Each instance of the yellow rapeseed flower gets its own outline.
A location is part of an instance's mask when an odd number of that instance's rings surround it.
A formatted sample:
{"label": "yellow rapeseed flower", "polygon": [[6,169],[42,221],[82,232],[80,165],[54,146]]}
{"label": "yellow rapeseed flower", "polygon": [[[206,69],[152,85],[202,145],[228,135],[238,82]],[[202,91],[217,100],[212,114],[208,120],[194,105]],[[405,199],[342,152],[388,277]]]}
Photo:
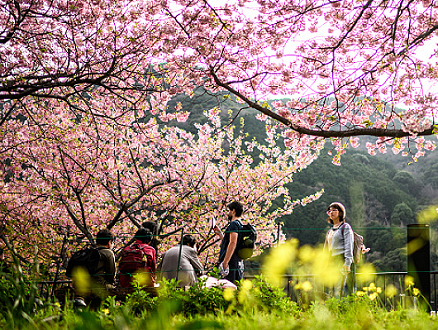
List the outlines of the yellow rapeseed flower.
{"label": "yellow rapeseed flower", "polygon": [[305,245],[299,249],[299,259],[304,263],[308,263],[314,260],[315,256],[315,252],[313,248],[307,245]]}
{"label": "yellow rapeseed flower", "polygon": [[405,277],[405,286],[409,287],[410,286],[414,286],[415,282],[414,284],[414,278],[411,276],[409,275]]}
{"label": "yellow rapeseed flower", "polygon": [[88,272],[85,268],[81,267],[75,267],[72,273],[73,282],[75,283],[75,289],[79,295],[83,295],[88,293],[90,290],[90,286],[91,280],[90,276]]}
{"label": "yellow rapeseed flower", "polygon": [[370,294],[369,297],[370,300],[375,300],[376,299],[378,295],[377,292],[374,292]]}
{"label": "yellow rapeseed flower", "polygon": [[438,220],[438,209],[435,204],[434,206],[431,206],[422,211],[418,213],[417,217],[418,223],[423,224],[429,224],[434,222]]}
{"label": "yellow rapeseed flower", "polygon": [[107,315],[109,315],[110,312],[108,308],[104,308],[106,309],[103,309],[103,313]]}
{"label": "yellow rapeseed flower", "polygon": [[417,288],[413,288],[413,291],[412,292],[414,296],[418,296],[420,294],[420,290]]}
{"label": "yellow rapeseed flower", "polygon": [[226,301],[232,301],[234,298],[234,291],[236,291],[232,288],[228,287],[229,288],[225,288],[223,292],[223,296]]}
{"label": "yellow rapeseed flower", "polygon": [[307,273],[312,273],[316,275],[315,279],[319,281],[323,284],[328,287],[332,286],[341,280],[342,275],[340,271],[341,265],[333,261],[329,253],[328,253],[321,248],[314,250],[314,258],[311,262],[311,269],[309,269]]}
{"label": "yellow rapeseed flower", "polygon": [[385,291],[385,295],[389,298],[393,298],[398,293],[398,289],[392,284],[391,284],[389,285],[388,285]]}
{"label": "yellow rapeseed flower", "polygon": [[241,285],[238,295],[238,299],[239,303],[243,304],[248,298],[249,296],[249,292],[251,289],[253,285],[251,281],[247,280],[244,280]]}
{"label": "yellow rapeseed flower", "polygon": [[143,272],[139,272],[139,273],[134,274],[134,280],[139,286],[140,287],[148,286],[151,282],[151,275],[148,273]]}
{"label": "yellow rapeseed flower", "polygon": [[250,290],[253,286],[253,285],[252,281],[248,280],[244,280],[241,285],[241,288],[245,290]]}
{"label": "yellow rapeseed flower", "polygon": [[277,286],[283,286],[283,276],[288,268],[289,268],[294,261],[296,257],[298,250],[298,240],[293,239],[289,240],[275,248],[271,249],[269,255],[263,265],[263,273],[267,281],[271,284]]}
{"label": "yellow rapeseed flower", "polygon": [[357,281],[359,282],[366,283],[371,281],[375,279],[375,275],[376,271],[374,266],[371,264],[367,263],[360,266],[357,272]]}
{"label": "yellow rapeseed flower", "polygon": [[357,296],[362,297],[366,294],[365,293],[364,291],[357,291],[356,294]]}
{"label": "yellow rapeseed flower", "polygon": [[308,291],[312,290],[313,288],[312,284],[308,281],[306,281],[302,283],[301,288],[302,290],[307,292]]}

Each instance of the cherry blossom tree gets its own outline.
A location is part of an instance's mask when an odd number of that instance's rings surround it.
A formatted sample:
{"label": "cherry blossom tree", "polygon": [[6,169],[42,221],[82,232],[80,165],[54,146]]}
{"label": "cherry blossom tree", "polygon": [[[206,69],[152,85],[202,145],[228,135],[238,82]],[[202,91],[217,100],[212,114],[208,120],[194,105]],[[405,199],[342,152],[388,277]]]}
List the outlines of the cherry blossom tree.
{"label": "cherry blossom tree", "polygon": [[[376,142],[366,144],[370,153],[383,152],[390,146],[394,152],[417,158],[436,147],[434,141],[428,139],[436,134],[436,52],[433,45],[438,31],[436,1],[374,0],[293,1],[249,0],[222,1],[198,0],[77,1],[65,0],[0,0],[0,144],[2,237],[19,242],[41,238],[47,249],[54,248],[43,237],[53,238],[70,226],[90,239],[96,227],[104,225],[121,232],[131,232],[141,216],[155,218],[157,209],[168,210],[161,217],[170,231],[178,228],[184,219],[202,219],[204,226],[212,216],[219,216],[225,202],[240,196],[250,207],[249,217],[268,225],[288,207],[273,213],[268,210],[271,201],[285,192],[281,185],[291,179],[287,175],[305,167],[329,139],[335,148],[334,163],[338,162],[348,146],[357,147],[361,134],[377,137]],[[156,127],[155,117],[164,122],[187,119],[190,113],[179,105],[169,109],[168,102],[178,93],[191,97],[197,85],[212,93],[225,91],[237,98],[242,110],[252,111],[267,122],[268,145],[250,144],[245,148],[259,148],[264,157],[256,167],[244,150],[243,140],[228,129],[219,130],[215,124],[199,127],[197,138],[175,128]],[[284,152],[272,145],[279,133],[285,145]],[[230,149],[224,152],[220,147],[225,140]],[[208,227],[191,227],[205,234]]]}
{"label": "cherry blossom tree", "polygon": [[[17,247],[24,261],[32,256],[33,247],[39,246],[39,256],[47,262],[50,256],[58,255],[63,238],[69,239],[74,247],[78,238],[94,242],[94,234],[102,227],[113,229],[118,238],[118,250],[130,240],[138,227],[146,220],[156,221],[160,226],[159,234],[165,235],[162,248],[174,245],[180,238],[181,231],[196,235],[199,241],[199,251],[206,262],[214,262],[218,247],[217,240],[211,228],[211,222],[214,217],[220,226],[226,225],[226,205],[233,200],[241,200],[247,209],[245,217],[260,230],[260,249],[277,240],[275,219],[291,212],[296,204],[305,204],[318,197],[319,193],[302,200],[293,200],[284,185],[292,180],[293,173],[306,167],[316,156],[318,152],[280,152],[274,137],[261,144],[255,141],[245,143],[242,135],[234,134],[234,127],[221,127],[218,108],[208,111],[210,123],[198,126],[198,133],[194,135],[176,127],[159,126],[153,117],[147,123],[136,121],[135,114],[123,116],[126,125],[117,125],[109,118],[88,116],[60,119],[54,110],[52,116],[46,116],[50,111],[42,112],[24,120],[9,120],[4,124],[5,138],[2,143],[2,159],[9,178],[1,183],[0,210],[3,240]],[[284,199],[284,206],[276,209],[270,208],[276,198]],[[255,164],[250,152],[259,158]]]}
{"label": "cherry blossom tree", "polygon": [[[220,87],[235,95],[247,106],[261,113],[262,118],[270,117],[282,124],[286,141],[300,138],[312,141],[329,138],[338,152],[334,162],[339,162],[339,157],[348,145],[357,146],[359,135],[378,136],[376,144],[368,144],[369,153],[386,152],[386,145],[390,144],[395,153],[413,154],[415,158],[423,155],[425,149],[432,150],[436,144],[421,137],[435,134],[437,97],[434,82],[436,75],[436,55],[437,5],[435,1],[293,1],[246,1],[242,0],[218,5],[217,2],[195,1],[176,9],[169,5],[170,16],[175,20],[174,34],[182,51],[173,53],[171,63],[195,62],[202,66],[212,88]],[[271,108],[262,102],[274,96],[290,96],[290,101],[274,103]]]}
{"label": "cherry blossom tree", "polygon": [[[116,120],[132,109],[165,114],[167,100],[177,92],[190,93],[194,86],[203,84],[212,90],[225,90],[235,95],[248,107],[281,123],[287,139],[304,138],[309,142],[324,138],[330,138],[340,153],[348,145],[357,146],[360,134],[379,137],[377,144],[368,146],[371,153],[377,148],[383,152],[388,141],[397,153],[412,139],[420,157],[424,149],[434,149],[433,144],[417,136],[435,135],[436,90],[433,85],[436,73],[434,42],[437,28],[437,4],[433,1],[351,1],[345,0],[323,1],[299,1],[239,0],[223,2],[202,0],[192,1],[83,1],[3,0],[1,8],[0,56],[2,60],[0,94],[3,107],[1,123],[14,113],[32,110],[43,102],[64,101],[57,111],[91,112],[97,116],[108,116]],[[278,102],[270,107],[262,102],[276,96],[290,96],[289,102]],[[92,93],[93,103],[88,102],[87,93]]]}

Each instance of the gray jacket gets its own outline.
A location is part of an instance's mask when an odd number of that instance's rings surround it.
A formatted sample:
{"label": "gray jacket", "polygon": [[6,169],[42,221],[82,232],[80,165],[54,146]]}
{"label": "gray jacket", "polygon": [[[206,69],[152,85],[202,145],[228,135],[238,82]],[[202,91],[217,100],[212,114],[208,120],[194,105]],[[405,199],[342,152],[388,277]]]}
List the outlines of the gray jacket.
{"label": "gray jacket", "polygon": [[[196,272],[201,273],[203,272],[203,267],[198,258],[197,251],[193,248],[187,245],[177,246],[173,247],[164,253],[162,260],[159,266],[161,274],[163,277],[169,280],[174,278],[178,280],[180,287],[189,286],[193,285],[197,280]],[[180,255],[180,249],[181,247],[181,256],[179,264],[179,272],[178,269],[178,259]]]}
{"label": "gray jacket", "polygon": [[[329,249],[331,251],[331,255],[334,256],[343,254],[345,259],[344,266],[350,266],[353,262],[353,250],[354,236],[353,231],[351,227],[348,223],[343,223],[339,228],[335,229],[331,229],[328,231],[333,231],[332,243],[330,248],[326,245],[328,245],[327,238],[324,247]],[[327,237],[329,232],[327,232]]]}

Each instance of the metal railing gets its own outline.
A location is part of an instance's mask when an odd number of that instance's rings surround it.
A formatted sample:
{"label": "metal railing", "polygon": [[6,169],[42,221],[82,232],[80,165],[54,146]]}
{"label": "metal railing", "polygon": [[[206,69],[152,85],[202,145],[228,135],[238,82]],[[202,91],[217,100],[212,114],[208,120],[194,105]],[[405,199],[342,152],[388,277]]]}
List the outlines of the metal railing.
{"label": "metal railing", "polygon": [[[383,293],[387,292],[388,287],[392,286],[396,288],[398,294],[390,298],[386,297],[381,301],[385,307],[396,307],[399,305],[404,306],[406,299],[410,299],[409,294],[406,290],[406,286],[405,279],[409,272],[381,272],[369,274],[374,278],[365,283],[357,281],[357,290],[362,291],[364,287],[369,287],[370,283],[374,283],[376,287],[380,287]],[[312,284],[312,291],[307,293],[307,299],[311,301],[321,297],[326,298],[330,296],[325,293],[329,290],[321,285],[314,274],[301,275],[288,274],[283,276],[284,282],[284,291],[289,298],[296,302],[300,302],[302,298],[302,292],[294,288],[297,283],[308,281]],[[48,299],[54,297],[55,291],[71,285],[72,280],[60,280],[58,281],[42,281],[38,282],[41,297]],[[432,311],[437,311],[438,285],[438,271],[431,271],[431,288],[429,305]],[[254,279],[256,275],[245,275],[245,279]],[[360,278],[361,273],[356,273],[357,277]]]}

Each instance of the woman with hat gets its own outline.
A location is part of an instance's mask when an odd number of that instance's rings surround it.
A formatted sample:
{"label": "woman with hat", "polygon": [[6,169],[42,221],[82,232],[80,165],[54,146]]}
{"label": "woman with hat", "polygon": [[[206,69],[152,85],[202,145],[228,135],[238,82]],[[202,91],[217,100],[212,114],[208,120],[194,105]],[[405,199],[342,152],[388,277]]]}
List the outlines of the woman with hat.
{"label": "woman with hat", "polygon": [[339,295],[341,297],[347,296],[353,293],[355,289],[355,276],[353,260],[353,251],[354,235],[351,226],[345,222],[346,212],[344,205],[338,202],[335,202],[330,204],[327,210],[328,217],[327,221],[333,225],[331,229],[327,232],[324,246],[324,250],[329,252],[331,257],[332,262],[339,263],[342,275],[342,282],[334,289],[341,292],[335,295]]}

